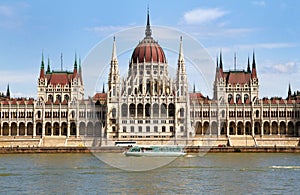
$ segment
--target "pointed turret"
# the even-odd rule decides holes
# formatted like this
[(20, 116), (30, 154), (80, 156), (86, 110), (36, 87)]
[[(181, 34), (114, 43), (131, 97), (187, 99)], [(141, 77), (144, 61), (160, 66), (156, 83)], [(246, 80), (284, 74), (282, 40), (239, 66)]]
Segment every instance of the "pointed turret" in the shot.
[(115, 35), (113, 38), (113, 44), (112, 57), (111, 61), (117, 61), (117, 57), (116, 46)]
[(182, 96), (184, 97), (188, 93), (187, 78), (185, 63), (184, 61), (183, 46), (182, 35), (180, 38), (180, 42), (179, 55), (178, 60), (177, 77), (177, 89), (181, 89), (179, 91), (178, 96)]
[(292, 94), (291, 90), (291, 86), (289, 82), (288, 93), (288, 99), (290, 99)]
[(46, 74), (50, 73), (51, 72), (50, 67), (50, 60), (48, 56), (48, 62)]
[(220, 51), (220, 57), (219, 61), (220, 59), (219, 66), (219, 71), (220, 77), (223, 77), (223, 68), (222, 55), (222, 51)]
[(256, 67), (255, 57), (255, 53), (253, 51), (253, 56), (252, 67), (252, 71), (251, 78), (257, 78)]
[(108, 80), (108, 86), (109, 96), (112, 97), (118, 97), (119, 91), (119, 73), (118, 62), (116, 48), (116, 40), (114, 36), (113, 41), (112, 56), (111, 60), (110, 69)]
[(73, 73), (74, 79), (77, 75), (77, 55), (75, 52), (75, 56), (74, 67)]
[[(178, 61), (178, 65), (184, 64), (184, 58), (183, 49), (182, 40), (182, 36), (180, 36), (180, 43), (179, 54)], [(185, 67), (180, 67), (183, 68)]]
[(7, 88), (6, 97), (9, 98), (10, 98), (10, 92), (9, 85), (8, 83)]
[(146, 37), (151, 37), (152, 33), (150, 25), (150, 20), (149, 11), (149, 7), (147, 10), (147, 23), (145, 33)]
[(195, 84), (193, 84), (193, 93), (195, 93)]
[(42, 52), (42, 58), (40, 72), (40, 78), (45, 78), (44, 64), (44, 56)]
[(105, 93), (105, 86), (103, 82), (102, 94), (103, 93)]
[(250, 64), (250, 60), (248, 55), (247, 69), (247, 73), (251, 73)]

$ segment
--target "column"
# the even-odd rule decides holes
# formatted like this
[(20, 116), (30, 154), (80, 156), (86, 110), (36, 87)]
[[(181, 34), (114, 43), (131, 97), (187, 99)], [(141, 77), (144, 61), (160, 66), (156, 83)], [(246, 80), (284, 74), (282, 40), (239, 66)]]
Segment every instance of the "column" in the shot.
[(37, 137), (36, 136), (36, 125), (34, 121), (33, 123), (33, 138)]
[(70, 137), (70, 122), (68, 120), (67, 127), (67, 137)]

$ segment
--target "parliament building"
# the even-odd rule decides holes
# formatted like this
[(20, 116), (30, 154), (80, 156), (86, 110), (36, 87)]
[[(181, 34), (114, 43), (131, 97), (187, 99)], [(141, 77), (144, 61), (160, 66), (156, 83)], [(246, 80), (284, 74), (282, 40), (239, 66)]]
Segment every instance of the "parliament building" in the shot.
[(103, 89), (102, 93), (93, 94), (91, 98), (85, 99), (83, 77), (81, 63), (75, 56), (73, 71), (52, 71), (49, 58), (46, 69), (44, 57), (42, 57), (37, 84), (37, 98), (12, 98), (8, 87), (6, 95), (2, 93), (0, 97), (0, 147), (4, 139), (11, 145), (20, 145), (47, 146), (47, 141), (60, 145), (69, 146), (79, 145), (81, 138), (99, 140), (92, 143), (96, 145), (110, 145), (117, 141), (135, 140), (144, 143), (161, 143), (168, 140), (191, 140), (190, 144), (200, 145), (210, 139), (216, 140), (215, 145), (224, 144), (231, 146), (240, 145), (290, 145), (298, 145), (300, 134), (300, 92), (292, 93), (289, 85), (287, 97), (259, 98), (259, 76), (254, 52), (250, 63), (249, 57), (245, 70), (226, 70), (223, 64), (221, 52), (216, 62), (215, 80), (213, 86), (213, 97), (211, 98), (188, 88), (188, 74), (185, 63), (182, 37), (178, 40), (179, 53), (177, 64), (176, 76), (172, 78), (169, 74), (167, 57), (159, 44), (153, 37), (148, 13), (144, 38), (137, 45), (133, 51), (129, 63), (127, 77), (121, 78), (120, 76), (115, 37), (112, 44), (112, 54), (108, 78), (107, 92)]

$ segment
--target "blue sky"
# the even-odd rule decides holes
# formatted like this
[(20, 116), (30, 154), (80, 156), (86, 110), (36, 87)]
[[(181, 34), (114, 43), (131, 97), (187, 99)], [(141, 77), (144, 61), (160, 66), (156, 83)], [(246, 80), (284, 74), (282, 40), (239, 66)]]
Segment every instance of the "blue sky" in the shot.
[[(73, 65), (75, 52), (84, 60), (95, 45), (122, 30), (138, 26), (145, 26), (147, 6), (149, 3), (151, 21), (151, 25), (174, 28), (189, 34), (205, 47), (214, 60), (221, 49), (223, 56), (224, 69), (234, 69), (234, 53), (236, 52), (238, 69), (246, 68), (247, 58), (255, 49), (257, 68), (260, 85), (260, 97), (281, 96), (286, 98), (288, 85), (290, 82), (293, 91), (300, 90), (299, 66), (300, 44), (300, 14), (299, 10), (300, 2), (296, 1), (281, 0), (225, 1), (220, 0), (194, 1), (141, 1), (137, 0), (125, 1), (74, 1), (68, 0), (60, 1), (56, 0), (46, 1), (11, 1), (1, 0), (0, 5), (0, 35), (1, 39), (0, 50), (0, 91), (5, 91), (8, 83), (10, 84), (11, 93), (13, 97), (25, 96), (36, 97), (37, 91), (37, 80), (39, 72), (42, 51), (46, 59), (49, 56), (52, 69), (60, 69), (60, 56), (63, 52), (64, 69), (72, 69)], [(210, 92), (206, 92), (205, 87), (193, 77), (191, 83), (196, 83), (196, 89), (211, 97)], [(143, 33), (136, 36), (136, 43), (144, 37)], [(88, 75), (83, 75), (86, 85), (88, 81)], [(128, 66), (129, 56), (124, 66)], [(206, 69), (216, 69), (210, 65)], [(184, 52), (190, 52), (185, 47)], [(153, 37), (157, 37), (153, 31)], [(158, 40), (160, 44), (164, 40)], [(107, 49), (111, 51), (111, 46)]]

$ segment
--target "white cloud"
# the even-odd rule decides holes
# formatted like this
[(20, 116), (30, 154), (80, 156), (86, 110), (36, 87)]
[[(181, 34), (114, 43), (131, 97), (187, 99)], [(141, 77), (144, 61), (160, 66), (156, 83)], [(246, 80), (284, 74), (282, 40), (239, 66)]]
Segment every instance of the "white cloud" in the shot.
[(200, 24), (210, 22), (219, 18), (220, 18), (228, 13), (228, 11), (223, 10), (219, 8), (213, 8), (207, 9), (199, 8), (186, 12), (184, 15), (184, 21), (188, 24)]
[(14, 14), (12, 7), (4, 5), (0, 5), (0, 15), (4, 16), (5, 17), (12, 17)]
[(257, 6), (264, 7), (266, 6), (266, 2), (262, 0), (263, 1), (253, 1), (252, 4)]
[(120, 26), (114, 26), (110, 25), (108, 26), (99, 26), (91, 27), (87, 27), (85, 30), (96, 33), (110, 33), (119, 31), (125, 28), (126, 28), (128, 27)]
[(13, 3), (15, 4), (7, 5), (0, 5), (0, 28), (9, 29), (14, 29), (20, 27), (24, 22), (27, 18), (26, 14), (24, 14), (24, 12), (29, 6), (28, 4), (24, 3)]

